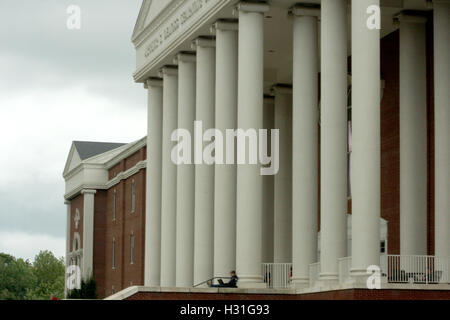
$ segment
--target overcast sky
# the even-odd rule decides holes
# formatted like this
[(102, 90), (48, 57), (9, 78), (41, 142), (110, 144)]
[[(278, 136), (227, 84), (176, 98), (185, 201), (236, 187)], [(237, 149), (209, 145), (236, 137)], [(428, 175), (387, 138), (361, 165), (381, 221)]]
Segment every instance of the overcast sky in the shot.
[[(146, 94), (142, 85), (133, 83), (132, 75), (135, 69), (135, 59), (131, 36), (142, 0), (0, 0), (0, 221), (0, 252), (6, 252), (18, 257), (31, 259), (41, 250), (49, 249), (59, 256), (63, 256), (65, 251), (65, 229), (66, 209), (64, 203), (64, 181), (62, 174), (72, 140), (132, 142), (146, 135)], [(81, 30), (69, 30), (66, 25), (68, 17), (67, 9), (72, 4), (81, 7)]]

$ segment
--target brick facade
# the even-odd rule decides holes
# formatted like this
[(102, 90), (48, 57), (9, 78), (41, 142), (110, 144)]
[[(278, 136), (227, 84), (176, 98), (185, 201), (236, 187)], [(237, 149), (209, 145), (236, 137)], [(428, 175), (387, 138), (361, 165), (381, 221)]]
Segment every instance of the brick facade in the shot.
[[(99, 222), (98, 229), (102, 231), (105, 238), (93, 250), (98, 249), (99, 258), (94, 261), (94, 268), (98, 285), (98, 297), (104, 297), (133, 285), (143, 285), (144, 281), (145, 219), (145, 188), (146, 170), (142, 169), (135, 174), (121, 181), (107, 190), (103, 191), (95, 197), (96, 205), (98, 197), (104, 210), (99, 208), (95, 213), (97, 230), (97, 219), (103, 219), (105, 228), (101, 229), (101, 222)], [(146, 148), (144, 147), (131, 156), (122, 160), (108, 171), (110, 179), (114, 178), (120, 173), (132, 168), (138, 163), (146, 158)], [(133, 182), (135, 186), (135, 209), (132, 213), (132, 186)], [(131, 235), (134, 235), (134, 259), (131, 263)], [(113, 239), (115, 239), (115, 265), (113, 269)], [(114, 206), (114, 197), (116, 202), (116, 209), (115, 220), (113, 216)]]
[(188, 300), (192, 301), (199, 300), (450, 300), (450, 292), (447, 290), (404, 290), (383, 289), (379, 290), (357, 289), (349, 289), (347, 290), (342, 290), (305, 294), (260, 294), (238, 293), (191, 293), (169, 292), (139, 292), (124, 300)]

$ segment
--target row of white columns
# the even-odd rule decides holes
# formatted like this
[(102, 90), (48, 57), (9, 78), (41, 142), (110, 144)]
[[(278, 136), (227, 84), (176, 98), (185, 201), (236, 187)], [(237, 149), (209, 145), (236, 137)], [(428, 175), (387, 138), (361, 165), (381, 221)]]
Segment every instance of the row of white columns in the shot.
[[(239, 26), (228, 21), (215, 24), (216, 40), (198, 39), (195, 43), (196, 55), (183, 53), (178, 55), (178, 69), (166, 67), (162, 70), (163, 80), (149, 80), (149, 119), (148, 152), (145, 286), (191, 286), (215, 276), (226, 276), (229, 271), (236, 268), (240, 278), (240, 286), (257, 286), (262, 283), (261, 268), (263, 257), (271, 259), (264, 236), (273, 237), (273, 262), (293, 262), (293, 283), (301, 287), (309, 284), (309, 265), (317, 261), (318, 163), (318, 70), (318, 19), (321, 15), (321, 161), (320, 197), (321, 213), (321, 281), (334, 283), (338, 278), (338, 259), (347, 255), (347, 88), (347, 0), (322, 0), (321, 8), (298, 5), (292, 10), (294, 23), (293, 81), (292, 92), (282, 87), (275, 87), (275, 127), (282, 127), (280, 141), (280, 172), (274, 178), (274, 229), (271, 235), (266, 220), (271, 216), (263, 205), (270, 201), (262, 196), (269, 192), (257, 165), (213, 166), (205, 164), (175, 166), (171, 160), (171, 134), (177, 127), (188, 129), (193, 136), (193, 120), (202, 120), (204, 130), (214, 127), (222, 131), (229, 128), (263, 129), (263, 67), (264, 43), (263, 18), (269, 7), (263, 3), (243, 3), (238, 4)], [(352, 273), (355, 277), (366, 276), (367, 266), (379, 264), (380, 168), (380, 31), (367, 28), (367, 7), (379, 4), (379, 0), (352, 0), (352, 121), (353, 125), (352, 200)], [(409, 252), (408, 246), (418, 252), (426, 249), (426, 228), (420, 227), (426, 214), (426, 192), (426, 137), (424, 119), (426, 92), (424, 86), (424, 26), (404, 19), (401, 23), (401, 116), (401, 227), (402, 251)], [(448, 85), (449, 47), (444, 31), (448, 28), (449, 3), (441, 0), (435, 2), (436, 187), (436, 254), (449, 255), (449, 189), (450, 166)]]
[[(424, 255), (428, 254), (427, 241), (427, 101), (426, 20), (424, 16), (401, 14), (397, 17), (400, 29), (400, 253), (406, 255)], [(450, 96), (448, 88), (450, 83), (450, 47), (448, 39), (448, 31), (450, 27), (450, 1), (446, 0), (433, 1), (434, 7), (434, 49), (435, 141), (435, 249), (434, 255), (442, 257), (450, 256), (450, 119)]]

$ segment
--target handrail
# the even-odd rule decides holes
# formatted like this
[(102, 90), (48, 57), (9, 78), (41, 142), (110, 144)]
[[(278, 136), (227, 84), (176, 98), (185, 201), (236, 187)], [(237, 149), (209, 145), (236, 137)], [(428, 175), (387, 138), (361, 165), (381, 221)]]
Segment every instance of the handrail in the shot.
[(231, 277), (213, 277), (213, 278), (206, 280), (195, 285), (192, 287), (194, 288), (209, 282), (210, 280), (211, 282), (217, 279), (231, 279)]

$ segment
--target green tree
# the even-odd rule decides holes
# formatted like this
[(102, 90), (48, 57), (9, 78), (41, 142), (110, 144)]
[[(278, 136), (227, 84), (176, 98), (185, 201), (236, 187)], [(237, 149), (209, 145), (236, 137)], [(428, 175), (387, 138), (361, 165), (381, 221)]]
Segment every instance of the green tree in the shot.
[(60, 299), (64, 298), (65, 267), (63, 258), (57, 259), (50, 251), (42, 251), (35, 257), (33, 265), (27, 260), (17, 259), (8, 254), (0, 253), (0, 300), (23, 300), (27, 299), (38, 300), (48, 300), (52, 294)]
[(0, 253), (0, 300), (21, 300), (26, 299), (29, 291), (34, 285), (35, 281), (32, 270), (32, 266), (28, 260), (26, 261), (22, 259), (17, 259), (10, 255), (2, 253)]
[(27, 298), (35, 300), (48, 300), (52, 294), (59, 299), (64, 299), (65, 264), (63, 258), (58, 259), (49, 251), (42, 251), (35, 257), (33, 265), (32, 271), (35, 282), (33, 288), (28, 293)]

